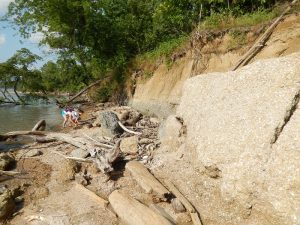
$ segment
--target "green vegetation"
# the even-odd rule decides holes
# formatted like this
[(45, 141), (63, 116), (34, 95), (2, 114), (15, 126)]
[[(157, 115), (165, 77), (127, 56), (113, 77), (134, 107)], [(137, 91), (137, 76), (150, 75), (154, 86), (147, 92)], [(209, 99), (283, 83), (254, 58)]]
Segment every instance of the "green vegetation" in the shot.
[(247, 13), (239, 15), (235, 15), (230, 12), (225, 12), (215, 13), (211, 14), (212, 15), (208, 17), (199, 25), (200, 29), (222, 29), (238, 27), (242, 27), (251, 26), (264, 22), (269, 21), (276, 17), (279, 13), (277, 9), (272, 10), (260, 9), (256, 11), (251, 13)]
[[(8, 13), (5, 18), (14, 22), (23, 37), (28, 38), (33, 33), (39, 32), (45, 35), (40, 45), (47, 45), (57, 53), (58, 57), (57, 62), (48, 62), (39, 70), (32, 69), (33, 60), (25, 66), (14, 62), (10, 59), (0, 65), (1, 74), (0, 85), (11, 84), (11, 77), (19, 78), (17, 83), (12, 84), (19, 88), (34, 91), (76, 91), (96, 80), (110, 75), (110, 82), (106, 82), (107, 87), (103, 87), (97, 94), (99, 99), (107, 99), (117, 90), (121, 89), (125, 80), (124, 73), (128, 65), (132, 63), (133, 59), (137, 61), (155, 61), (162, 56), (167, 63), (173, 52), (184, 45), (188, 39), (188, 35), (197, 27), (208, 29), (227, 28), (235, 26), (247, 26), (256, 24), (273, 18), (277, 15), (277, 11), (273, 10), (276, 2), (275, 0), (244, 0), (240, 1), (224, 0), (150, 0), (146, 1), (134, 0), (103, 0), (99, 1), (85, 0), (16, 0), (10, 4)], [(233, 47), (242, 42), (244, 37), (237, 35), (234, 39)], [(13, 72), (5, 67), (18, 71)], [(31, 55), (27, 51), (28, 58)], [(39, 58), (34, 56), (35, 61)], [(20, 75), (23, 70), (24, 75)]]
[(145, 54), (137, 56), (137, 60), (142, 62), (143, 61), (147, 61), (154, 62), (158, 59), (164, 57), (170, 57), (171, 55), (174, 51), (175, 50), (179, 48), (184, 44), (185, 44), (188, 39), (188, 36), (180, 36), (180, 37), (172, 39), (169, 40), (161, 43), (154, 49), (145, 53)]

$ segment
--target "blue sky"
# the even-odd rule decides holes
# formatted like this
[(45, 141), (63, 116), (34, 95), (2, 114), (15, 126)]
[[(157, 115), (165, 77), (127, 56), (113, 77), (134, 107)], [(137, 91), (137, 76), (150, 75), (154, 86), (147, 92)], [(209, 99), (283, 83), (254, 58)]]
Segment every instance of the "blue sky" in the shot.
[[(42, 57), (44, 59), (37, 63), (35, 67), (40, 67), (47, 61), (56, 57), (48, 53), (46, 46), (40, 47), (38, 45), (39, 41), (41, 40), (42, 36), (41, 34), (33, 34), (30, 38), (25, 40), (21, 38), (16, 27), (14, 28), (7, 22), (0, 22), (0, 63), (5, 61), (12, 56), (13, 56), (16, 51), (22, 48), (28, 48), (32, 52)], [(9, 3), (14, 0), (0, 0), (0, 16), (3, 16), (7, 11), (7, 7)]]

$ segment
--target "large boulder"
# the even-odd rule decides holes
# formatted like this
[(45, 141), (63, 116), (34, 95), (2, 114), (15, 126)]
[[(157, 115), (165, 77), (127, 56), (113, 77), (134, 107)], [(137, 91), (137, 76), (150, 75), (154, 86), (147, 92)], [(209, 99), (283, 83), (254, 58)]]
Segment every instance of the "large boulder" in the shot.
[(119, 120), (117, 116), (114, 112), (108, 111), (101, 111), (99, 114), (97, 119), (101, 125), (101, 128), (104, 134), (105, 135), (111, 137), (115, 136), (116, 135), (122, 134), (123, 130), (122, 129), (118, 124)]
[[(300, 54), (294, 54), (286, 57), (259, 61), (233, 72), (205, 74), (188, 79), (184, 86), (181, 103), (177, 110), (177, 114), (182, 117), (187, 127), (187, 147), (196, 154), (195, 163), (209, 170), (213, 168), (218, 172), (218, 176), (213, 178), (208, 175), (206, 179), (218, 179), (218, 183), (222, 200), (230, 205), (237, 201), (253, 211), (260, 212), (265, 220), (250, 223), (263, 225), (272, 224), (300, 224), (300, 111), (298, 107), (300, 96)], [(237, 213), (231, 224), (251, 224), (241, 218), (244, 216)], [(218, 210), (220, 215), (231, 217), (224, 214), (224, 209), (220, 206)], [(209, 204), (210, 196), (206, 207), (216, 207)]]

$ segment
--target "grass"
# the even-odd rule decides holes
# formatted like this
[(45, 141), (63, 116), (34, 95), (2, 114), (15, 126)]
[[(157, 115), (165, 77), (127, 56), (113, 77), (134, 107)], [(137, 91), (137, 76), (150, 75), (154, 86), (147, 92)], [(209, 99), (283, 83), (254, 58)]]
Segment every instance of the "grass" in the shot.
[(244, 27), (256, 25), (261, 23), (266, 22), (271, 20), (279, 15), (279, 10), (276, 8), (271, 11), (267, 10), (260, 10), (235, 17), (231, 13), (225, 12), (219, 13), (215, 13), (208, 17), (200, 24), (199, 28), (207, 30), (208, 29), (222, 29), (238, 27)]
[(150, 51), (138, 56), (137, 59), (138, 62), (149, 61), (154, 62), (159, 59), (163, 57), (165, 57), (166, 58), (171, 56), (174, 52), (174, 51), (178, 49), (184, 45), (188, 39), (188, 36), (180, 36), (180, 37), (163, 42), (158, 45), (154, 50)]

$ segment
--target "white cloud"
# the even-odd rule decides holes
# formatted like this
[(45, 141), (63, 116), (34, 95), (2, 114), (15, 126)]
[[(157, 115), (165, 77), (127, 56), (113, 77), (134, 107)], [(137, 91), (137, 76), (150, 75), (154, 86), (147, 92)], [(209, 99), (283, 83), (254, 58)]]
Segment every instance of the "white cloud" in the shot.
[(13, 0), (0, 0), (0, 12), (6, 13), (7, 11), (7, 10), (9, 3), (15, 1)]
[(5, 35), (1, 34), (0, 35), (0, 45), (3, 45), (6, 41)]

